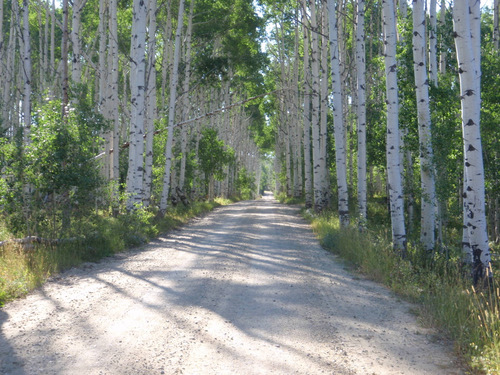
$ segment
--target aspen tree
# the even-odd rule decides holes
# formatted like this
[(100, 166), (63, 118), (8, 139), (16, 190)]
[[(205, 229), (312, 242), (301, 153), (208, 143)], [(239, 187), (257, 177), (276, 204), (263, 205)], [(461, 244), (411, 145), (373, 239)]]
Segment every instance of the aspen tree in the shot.
[(491, 256), (486, 225), (485, 204), (484, 169), (480, 129), (480, 111), (481, 107), (480, 88), (480, 66), (479, 1), (464, 0), (455, 2), (453, 10), (454, 32), (460, 83), (464, 158), (464, 187), (463, 191), (464, 209), (464, 229), (468, 234), (469, 244), (464, 247), (466, 261), (471, 262), (473, 283), (475, 283), (492, 277), (491, 268)]
[(305, 200), (305, 204), (306, 208), (312, 208), (314, 203), (314, 197), (312, 175), (311, 144), (311, 94), (310, 65), (309, 52), (309, 32), (305, 24), (306, 17), (303, 13), (303, 20), (302, 24), (304, 45), (304, 54), (303, 58), (304, 74), (304, 89), (303, 128), (304, 165), (304, 178)]
[(68, 0), (63, 0), (63, 32), (61, 50), (62, 78), (61, 76), (62, 86), (62, 117), (64, 121), (67, 114), (67, 108), (69, 101), (69, 87), (68, 64), (68, 43), (69, 33), (68, 26), (69, 11)]
[(154, 123), (156, 119), (157, 104), (156, 91), (156, 79), (157, 75), (156, 68), (156, 39), (157, 23), (156, 19), (157, 7), (157, 0), (149, 0), (148, 9), (149, 25), (148, 29), (149, 33), (148, 48), (147, 54), (148, 60), (146, 70), (146, 102), (145, 106), (146, 110), (145, 121), (145, 149), (144, 182), (144, 204), (147, 208), (150, 204), (153, 181), (153, 135), (155, 127)]
[(51, 12), (50, 13), (51, 21), (50, 44), (50, 76), (52, 83), (55, 79), (57, 69), (55, 61), (55, 32), (56, 20), (55, 13), (56, 11), (55, 0), (52, 0)]
[(23, 90), (23, 108), (22, 112), (23, 124), (23, 129), (25, 142), (29, 142), (31, 125), (31, 103), (32, 81), (32, 70), (31, 47), (31, 39), (29, 25), (29, 0), (23, 0), (23, 10), (22, 8), (23, 18), (22, 41), (23, 42), (22, 57), (22, 63), (23, 81), (24, 85)]
[(404, 209), (400, 153), (400, 134), (398, 117), (399, 111), (398, 86), (397, 77), (396, 42), (397, 38), (396, 31), (396, 22), (394, 4), (393, 0), (383, 0), (382, 9), (384, 30), (386, 91), (387, 114), (386, 147), (387, 169), (387, 187), (389, 196), (393, 246), (396, 251), (400, 252), (403, 257), (406, 253), (406, 234), (404, 218)]
[[(438, 70), (437, 47), (437, 17), (436, 12), (437, 0), (430, 0), (429, 7), (429, 67), (429, 71), (430, 81), (435, 85), (437, 85), (438, 79)], [(422, 28), (424, 33), (421, 37), (422, 37), (425, 42), (425, 10), (423, 10), (424, 16), (423, 21), (424, 23)], [(417, 0), (413, 0), (415, 5), (415, 3)], [(425, 54), (425, 49), (423, 50), (424, 54)]]
[(357, 95), (357, 151), (358, 157), (357, 161), (358, 193), (358, 207), (360, 228), (364, 228), (366, 224), (367, 212), (367, 200), (366, 145), (366, 79), (365, 35), (364, 26), (365, 4), (364, 0), (357, 0), (356, 35), (356, 69), (357, 87), (356, 91)]
[[(107, 42), (106, 27), (108, 18), (106, 2), (105, 0), (99, 0), (99, 15), (98, 34), (99, 38), (98, 57), (98, 73), (97, 77), (98, 101), (100, 111), (107, 119), (108, 115), (108, 105), (107, 101), (109, 94), (107, 91), (108, 74), (107, 69), (108, 69), (106, 56)], [(103, 135), (104, 141), (105, 153), (103, 169), (102, 172), (105, 178), (108, 179), (110, 175), (110, 150), (112, 147), (110, 140), (111, 136), (111, 132), (107, 132)], [(75, 68), (76, 63), (74, 62), (72, 74), (80, 76)]]
[(498, 54), (499, 52), (500, 54), (500, 28), (499, 24), (500, 12), (500, 0), (494, 0), (493, 15), (493, 27), (494, 25), (493, 34), (494, 46)]
[(81, 82), (81, 72), (82, 68), (81, 63), (81, 44), (80, 37), (81, 15), (83, 9), (87, 0), (73, 0), (73, 4), (72, 9), (73, 12), (72, 17), (72, 23), (71, 36), (73, 56), (72, 61), (72, 80), (75, 85)]
[[(183, 85), (182, 101), (183, 101), (181, 122), (188, 119), (190, 104), (190, 99), (191, 69), (192, 31), (195, 0), (191, 0), (189, 14), (188, 25), (186, 33), (185, 52), (185, 73)], [(185, 178), (186, 170), (187, 152), (188, 130), (188, 126), (183, 126), (181, 129), (181, 162), (179, 178), (179, 187), (183, 192), (185, 189)]]
[(320, 58), (320, 117), (319, 136), (320, 158), (320, 167), (321, 193), (323, 207), (329, 206), (330, 198), (330, 188), (327, 161), (327, 152), (328, 134), (327, 130), (329, 107), (329, 92), (328, 85), (329, 81), (328, 66), (328, 12), (326, 2), (321, 2), (321, 6), (318, 11), (320, 23), (318, 27), (318, 33), (322, 34), (320, 36), (321, 46), (319, 50)]
[[(442, 37), (441, 40), (440, 50), (441, 50), (439, 58), (439, 73), (441, 74), (445, 74), (446, 72), (446, 55), (444, 43), (445, 43)], [(441, 0), (440, 9), (440, 19), (439, 23), (441, 28), (445, 28), (444, 27), (446, 20), (446, 4), (445, 0)]]
[(436, 207), (435, 176), (433, 163), (433, 159), (431, 118), (429, 98), (429, 86), (427, 74), (425, 28), (425, 21), (424, 0), (413, 0), (413, 53), (417, 108), (417, 113), (419, 133), (419, 145), (420, 165), (421, 187), (422, 192), (421, 203), (421, 227), (420, 240), (426, 252), (433, 252), (435, 241), (435, 213)]
[(175, 49), (174, 56), (173, 71), (170, 83), (169, 112), (168, 117), (167, 140), (165, 152), (166, 161), (163, 182), (163, 186), (160, 204), (160, 212), (165, 213), (168, 205), (168, 199), (170, 188), (170, 180), (172, 160), (173, 150), (172, 151), (175, 119), (175, 113), (177, 96), (178, 74), (179, 64), (181, 49), (181, 35), (183, 23), (184, 7), (184, 0), (180, 0), (179, 7), (177, 28), (175, 38)]
[(311, 78), (312, 94), (311, 92), (312, 102), (311, 125), (312, 132), (311, 136), (313, 168), (314, 209), (319, 212), (323, 210), (323, 198), (322, 194), (323, 190), (321, 163), (320, 118), (320, 76), (319, 71), (320, 67), (320, 63), (318, 35), (317, 14), (315, 0), (311, 0), (311, 19), (310, 23), (311, 31)]
[(329, 28), (329, 36), (331, 60), (332, 91), (333, 99), (334, 128), (335, 140), (335, 153), (337, 181), (338, 195), (338, 206), (340, 222), (342, 226), (349, 226), (348, 192), (346, 162), (346, 144), (344, 140), (346, 136), (344, 123), (342, 103), (342, 91), (340, 77), (340, 68), (338, 44), (338, 26), (335, 5), (335, 0), (328, 0)]
[(144, 149), (144, 128), (145, 106), (145, 78), (146, 56), (145, 56), (147, 4), (144, 0), (134, 0), (133, 5), (132, 35), (131, 40), (130, 78), (131, 92), (131, 111), (129, 135), (129, 159), (127, 189), (128, 198), (127, 203), (127, 209), (131, 210), (142, 203), (144, 191), (143, 183), (144, 169), (143, 165)]
[(109, 0), (109, 51), (108, 56), (110, 60), (110, 74), (108, 75), (109, 95), (108, 101), (109, 105), (109, 118), (112, 122), (113, 129), (111, 139), (112, 149), (111, 147), (112, 153), (110, 171), (110, 177), (114, 184), (113, 190), (115, 194), (115, 199), (116, 201), (119, 175), (119, 148), (120, 132), (119, 109), (118, 84), (119, 74), (119, 60), (118, 39), (117, 4), (117, 0)]
[(293, 113), (294, 147), (294, 163), (293, 161), (294, 171), (293, 175), (294, 177), (294, 197), (299, 198), (302, 194), (302, 161), (301, 157), (302, 141), (299, 117), (300, 97), (298, 89), (299, 87), (299, 62), (300, 58), (299, 53), (299, 29), (297, 24), (294, 29), (294, 52), (293, 75), (292, 91)]
[[(7, 49), (6, 63), (4, 69), (5, 73), (5, 86), (3, 90), (3, 99), (2, 118), (8, 125), (5, 127), (13, 130), (13, 123), (6, 120), (10, 118), (10, 112), (12, 109), (14, 101), (12, 96), (12, 92), (15, 92), (14, 88), (15, 80), (15, 55), (16, 49), (17, 29), (16, 25), (18, 24), (16, 20), (15, 12), (13, 11), (11, 15), (11, 18), (9, 34), (9, 39)], [(16, 115), (12, 117), (14, 120), (19, 117)]]

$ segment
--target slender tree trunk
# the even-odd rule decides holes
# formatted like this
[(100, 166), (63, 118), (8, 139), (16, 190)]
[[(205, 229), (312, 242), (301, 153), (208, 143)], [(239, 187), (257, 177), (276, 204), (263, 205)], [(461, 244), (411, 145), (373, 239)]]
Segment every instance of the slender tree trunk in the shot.
[(55, 32), (56, 20), (55, 13), (56, 11), (55, 0), (52, 0), (51, 15), (51, 26), (50, 45), (51, 49), (50, 50), (50, 77), (52, 82), (54, 81), (57, 73), (57, 69), (55, 61)]
[(311, 142), (312, 146), (313, 162), (313, 180), (314, 202), (314, 209), (318, 212), (323, 210), (322, 184), (321, 175), (322, 177), (321, 163), (320, 119), (320, 84), (319, 67), (320, 69), (318, 36), (317, 15), (315, 1), (311, 1), (311, 16), (311, 63), (312, 109), (311, 118), (312, 138)]
[[(429, 34), (429, 72), (430, 80), (433, 84), (437, 86), (438, 78), (438, 71), (437, 48), (437, 21), (436, 6), (437, 0), (430, 0), (429, 7), (429, 17), (430, 21)], [(422, 29), (425, 33), (425, 17), (422, 19), (423, 25)], [(425, 42), (425, 34), (421, 36)], [(425, 16), (425, 10), (424, 11), (423, 11)], [(415, 0), (413, 2), (415, 5)], [(415, 30), (415, 24), (414, 27)]]
[(311, 144), (311, 95), (312, 93), (311, 88), (309, 50), (309, 32), (305, 24), (306, 16), (303, 14), (303, 24), (304, 54), (303, 58), (304, 72), (304, 89), (303, 128), (304, 165), (304, 178), (305, 204), (306, 208), (313, 208), (314, 198), (312, 175)]
[(328, 0), (329, 28), (329, 34), (331, 61), (331, 66), (333, 105), (336, 163), (338, 198), (339, 219), (342, 226), (349, 226), (348, 192), (346, 161), (347, 155), (344, 140), (346, 136), (344, 123), (342, 103), (342, 95), (339, 58), (338, 53), (338, 27), (335, 6), (335, 0)]
[(23, 99), (22, 122), (25, 142), (29, 142), (31, 125), (31, 103), (32, 81), (32, 70), (31, 47), (31, 39), (29, 25), (29, 0), (23, 0), (23, 29), (22, 33), (23, 37), (22, 66), (24, 87), (23, 88)]
[(110, 177), (114, 184), (114, 201), (117, 201), (118, 196), (119, 170), (119, 147), (120, 133), (119, 108), (118, 86), (119, 72), (119, 60), (118, 39), (117, 4), (117, 0), (109, 0), (109, 54), (111, 62), (110, 76), (108, 82), (110, 86), (108, 90), (110, 94), (109, 103), (110, 112), (109, 116), (112, 121), (113, 130), (112, 141), (112, 161), (110, 169), (111, 172)]
[(464, 204), (464, 228), (468, 233), (470, 248), (464, 248), (471, 254), (465, 254), (465, 259), (472, 259), (472, 276), (475, 283), (492, 277), (491, 268), (491, 258), (486, 225), (485, 202), (484, 173), (480, 127), (480, 109), (481, 105), (480, 90), (480, 61), (479, 4), (465, 0), (454, 4), (453, 14), (455, 34), (455, 40), (459, 72), (462, 107), (462, 123), (464, 154), (464, 188), (463, 192)]
[(390, 206), (393, 246), (396, 251), (400, 252), (403, 257), (406, 253), (406, 234), (404, 218), (404, 209), (400, 153), (400, 135), (398, 118), (399, 110), (397, 75), (396, 44), (396, 22), (394, 4), (393, 0), (383, 0), (382, 10), (383, 16), (384, 29), (386, 89), (387, 103), (387, 137), (386, 146), (388, 189)]
[(170, 82), (169, 114), (168, 119), (167, 140), (165, 154), (166, 160), (163, 183), (163, 188), (160, 203), (160, 212), (165, 213), (168, 205), (168, 199), (170, 188), (170, 180), (173, 150), (172, 150), (174, 130), (178, 78), (179, 63), (181, 50), (181, 33), (183, 24), (184, 6), (184, 0), (180, 0), (178, 17), (178, 21), (175, 39), (175, 46), (173, 70), (172, 76)]
[[(195, 0), (191, 0), (190, 5), (188, 24), (186, 35), (185, 67), (185, 73), (183, 87), (183, 100), (182, 117), (181, 121), (186, 121), (188, 118), (190, 110), (190, 100), (191, 96), (189, 92), (191, 81), (191, 56), (192, 42), (191, 44), (192, 34), (193, 20)], [(184, 126), (181, 129), (181, 163), (179, 179), (179, 187), (184, 193), (185, 189), (185, 181), (187, 156), (188, 127)]]
[(328, 46), (329, 42), (328, 37), (328, 17), (329, 15), (326, 2), (322, 2), (322, 5), (320, 9), (320, 16), (321, 24), (318, 31), (321, 33), (321, 47), (319, 51), (321, 55), (320, 66), (321, 79), (320, 80), (320, 138), (319, 142), (320, 148), (320, 168), (322, 207), (325, 208), (330, 204), (330, 195), (331, 197), (329, 178), (329, 173), (327, 163), (328, 131), (327, 127), (328, 123), (329, 101), (329, 92), (328, 85), (329, 81), (328, 66)]
[(357, 131), (358, 157), (357, 161), (358, 195), (359, 227), (366, 228), (367, 210), (367, 185), (366, 126), (366, 71), (365, 38), (364, 24), (365, 8), (365, 0), (358, 0), (357, 5), (356, 40), (356, 62), (357, 84)]
[(81, 48), (80, 35), (81, 17), (81, 13), (86, 2), (86, 0), (73, 0), (72, 15), (72, 26), (71, 35), (73, 55), (72, 64), (72, 78), (73, 84), (77, 84), (81, 82), (81, 72), (82, 68), (81, 63)]
[[(98, 88), (98, 101), (101, 114), (107, 118), (108, 114), (108, 105), (107, 101), (109, 94), (107, 91), (108, 85), (108, 70), (106, 54), (107, 44), (106, 26), (108, 22), (107, 5), (105, 0), (99, 0), (99, 17), (98, 34), (99, 38), (98, 69), (98, 82), (96, 85)], [(102, 168), (102, 172), (105, 178), (108, 179), (110, 174), (110, 151), (112, 147), (110, 140), (112, 132), (108, 131), (103, 134), (105, 151), (104, 162)], [(79, 65), (79, 59), (77, 63), (73, 62), (73, 67), (72, 74), (80, 76), (77, 71), (76, 65)], [(74, 14), (73, 19), (74, 21), (75, 16)], [(74, 60), (75, 58), (75, 51), (74, 53)]]
[(494, 28), (493, 32), (494, 46), (497, 51), (497, 53), (500, 53), (500, 28), (499, 24), (500, 10), (500, 0), (494, 0), (494, 6), (493, 10), (494, 16)]
[[(446, 72), (446, 58), (445, 45), (444, 38), (441, 38), (440, 54), (439, 61), (439, 72), (444, 75)], [(445, 0), (441, 0), (440, 11), (440, 28), (444, 28), (446, 21), (446, 4)]]
[(144, 204), (147, 208), (151, 202), (151, 197), (153, 181), (153, 140), (157, 108), (156, 83), (157, 72), (156, 71), (156, 39), (157, 23), (156, 19), (157, 5), (157, 0), (149, 0), (148, 10), (149, 16), (149, 21), (148, 60), (146, 73), (147, 79), (146, 94), (145, 139), (145, 160), (144, 183)]
[(61, 52), (62, 74), (62, 114), (63, 122), (66, 117), (67, 112), (67, 108), (69, 101), (69, 88), (68, 65), (68, 40), (69, 36), (68, 23), (69, 9), (68, 4), (68, 0), (63, 0), (63, 32)]
[(144, 171), (143, 163), (144, 159), (144, 133), (145, 111), (145, 79), (146, 57), (145, 53), (146, 43), (146, 31), (147, 3), (143, 0), (134, 0), (133, 5), (133, 14), (132, 27), (130, 73), (131, 97), (131, 111), (129, 143), (129, 158), (127, 190), (128, 197), (127, 204), (127, 209), (132, 210), (138, 205), (142, 204), (144, 193), (143, 181)]
[(435, 212), (436, 208), (435, 177), (433, 159), (431, 120), (428, 84), (426, 61), (425, 19), (424, 0), (413, 0), (413, 52), (415, 81), (418, 118), (419, 134), (419, 147), (420, 163), (421, 185), (422, 194), (421, 201), (421, 228), (420, 239), (425, 251), (430, 252), (434, 251), (435, 239)]

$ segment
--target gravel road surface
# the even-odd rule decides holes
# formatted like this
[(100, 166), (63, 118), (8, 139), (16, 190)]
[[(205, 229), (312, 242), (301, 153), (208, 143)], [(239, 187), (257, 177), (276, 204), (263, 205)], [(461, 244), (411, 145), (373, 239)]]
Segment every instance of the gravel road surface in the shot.
[(268, 195), (260, 200), (242, 202), (217, 209), (208, 215), (141, 248), (66, 271), (23, 299), (15, 301), (0, 309), (0, 374), (112, 374), (214, 374), (379, 374), (462, 374), (449, 346), (430, 330), (419, 326), (409, 304), (399, 300), (383, 287), (347, 272), (334, 256), (323, 250), (296, 208), (279, 204)]

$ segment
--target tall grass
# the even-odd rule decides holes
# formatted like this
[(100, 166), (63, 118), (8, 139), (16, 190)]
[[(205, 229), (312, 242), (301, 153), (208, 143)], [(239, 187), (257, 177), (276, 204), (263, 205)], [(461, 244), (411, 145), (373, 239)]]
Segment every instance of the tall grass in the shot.
[[(17, 244), (9, 243), (0, 247), (0, 307), (6, 302), (24, 295), (33, 289), (41, 285), (52, 275), (87, 261), (95, 261), (126, 249), (143, 244), (155, 237), (187, 222), (192, 218), (203, 214), (219, 206), (231, 203), (231, 200), (218, 199), (208, 202), (195, 202), (186, 207), (182, 205), (172, 208), (163, 217), (149, 210), (141, 209), (115, 217), (102, 214), (86, 217), (74, 222), (72, 226), (73, 239), (54, 246), (37, 244), (27, 248)], [(0, 223), (1, 239), (7, 239), (11, 236)]]
[(353, 269), (376, 281), (383, 283), (400, 295), (419, 305), (419, 317), (424, 325), (437, 327), (448, 337), (454, 340), (457, 352), (461, 354), (473, 371), (479, 374), (500, 374), (500, 288), (496, 286), (479, 290), (473, 288), (468, 279), (464, 278), (457, 259), (436, 256), (433, 262), (423, 262), (418, 249), (410, 248), (408, 259), (403, 260), (393, 252), (389, 239), (389, 235), (378, 227), (377, 231), (360, 231), (354, 228), (340, 228), (338, 219), (331, 214), (313, 215), (309, 211), (305, 211), (305, 215), (311, 222), (312, 226), (324, 248), (341, 256)]

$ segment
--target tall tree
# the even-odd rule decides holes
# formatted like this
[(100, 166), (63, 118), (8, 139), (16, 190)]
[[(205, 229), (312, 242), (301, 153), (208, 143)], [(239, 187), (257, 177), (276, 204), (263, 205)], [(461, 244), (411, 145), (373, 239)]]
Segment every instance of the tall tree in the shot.
[(387, 186), (389, 194), (393, 247), (404, 256), (406, 252), (406, 234), (404, 218), (404, 208), (400, 153), (400, 135), (398, 115), (399, 111), (397, 72), (396, 47), (397, 36), (396, 31), (396, 20), (393, 0), (383, 0), (382, 5), (382, 9), (384, 29), (386, 92), (387, 110), (386, 148), (387, 168)]
[(365, 0), (357, 0), (356, 25), (356, 69), (357, 87), (356, 91), (357, 99), (357, 148), (358, 158), (357, 162), (358, 180), (358, 207), (360, 228), (362, 228), (366, 225), (367, 209), (367, 181), (366, 140), (366, 62), (364, 21), (365, 15)]
[(303, 97), (304, 101), (303, 116), (303, 130), (304, 164), (304, 178), (305, 204), (306, 208), (312, 208), (314, 201), (313, 183), (312, 176), (311, 143), (311, 91), (310, 58), (309, 30), (306, 26), (306, 22), (305, 7), (304, 9), (302, 19), (302, 23), (304, 46), (303, 61), (304, 71), (304, 93)]
[(23, 20), (22, 39), (23, 45), (22, 54), (22, 67), (24, 87), (23, 88), (23, 111), (22, 109), (23, 126), (25, 141), (29, 142), (31, 123), (31, 103), (32, 81), (32, 69), (31, 46), (31, 40), (29, 22), (29, 0), (23, 0), (23, 10), (22, 8)]
[(179, 69), (179, 63), (181, 51), (181, 36), (183, 24), (184, 8), (184, 0), (180, 0), (179, 7), (176, 33), (175, 36), (175, 47), (174, 54), (173, 71), (170, 83), (169, 111), (168, 116), (167, 141), (165, 152), (165, 158), (166, 158), (162, 193), (160, 203), (160, 211), (165, 213), (168, 205), (168, 198), (170, 190), (170, 184), (172, 160), (173, 150), (172, 151), (173, 143), (177, 92)]
[(144, 166), (143, 168), (144, 144), (145, 95), (146, 41), (146, 30), (147, 8), (148, 4), (143, 0), (134, 0), (133, 5), (132, 34), (131, 40), (130, 73), (131, 97), (131, 113), (129, 135), (129, 160), (127, 180), (127, 193), (128, 195), (127, 206), (128, 211), (134, 209), (136, 205), (142, 204), (144, 191), (143, 184)]
[(329, 35), (331, 62), (331, 68), (333, 104), (334, 125), (335, 145), (335, 160), (337, 180), (339, 220), (342, 226), (349, 226), (348, 190), (346, 163), (347, 153), (345, 139), (346, 136), (343, 116), (342, 93), (338, 41), (338, 26), (335, 5), (335, 0), (328, 0), (329, 30)]
[[(419, 133), (419, 145), (420, 165), (421, 187), (422, 192), (421, 203), (421, 226), (420, 239), (425, 251), (432, 252), (435, 244), (435, 214), (436, 208), (435, 177), (433, 161), (431, 118), (429, 96), (429, 82), (427, 74), (426, 53), (427, 50), (425, 36), (425, 21), (424, 0), (413, 0), (413, 53), (417, 108), (417, 114)], [(432, 68), (436, 69), (437, 63)]]
[(484, 172), (480, 126), (481, 99), (480, 94), (480, 56), (479, 1), (462, 0), (454, 3), (453, 14), (457, 58), (460, 82), (463, 142), (464, 150), (464, 184), (463, 195), (465, 212), (464, 213), (464, 229), (468, 234), (469, 244), (465, 244), (464, 248), (466, 260), (472, 265), (472, 276), (475, 283), (492, 277), (491, 268), (491, 257), (486, 226)]

